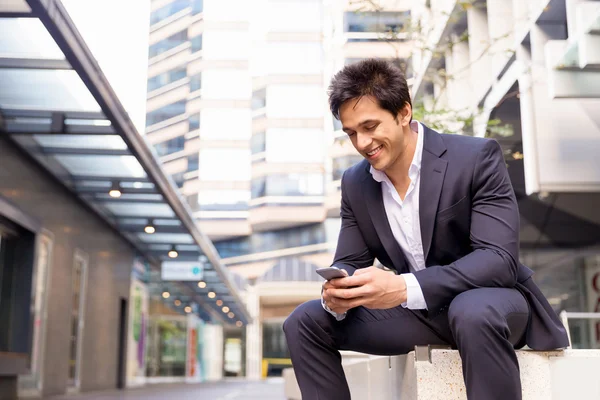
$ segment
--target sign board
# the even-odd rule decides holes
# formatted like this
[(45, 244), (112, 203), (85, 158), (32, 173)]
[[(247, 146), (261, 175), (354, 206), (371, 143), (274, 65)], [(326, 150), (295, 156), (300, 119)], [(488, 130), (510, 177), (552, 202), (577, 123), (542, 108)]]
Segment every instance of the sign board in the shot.
[(167, 261), (162, 263), (161, 274), (161, 279), (164, 281), (200, 281), (203, 277), (203, 265), (200, 261), (192, 262)]

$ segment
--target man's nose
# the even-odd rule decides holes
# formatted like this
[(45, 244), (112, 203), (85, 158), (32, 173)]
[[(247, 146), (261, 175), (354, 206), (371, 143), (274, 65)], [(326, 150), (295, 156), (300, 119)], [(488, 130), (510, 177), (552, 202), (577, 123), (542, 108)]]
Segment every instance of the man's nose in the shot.
[(363, 134), (358, 132), (356, 133), (357, 137), (357, 146), (360, 151), (363, 151), (368, 150), (372, 140), (370, 136), (366, 134)]

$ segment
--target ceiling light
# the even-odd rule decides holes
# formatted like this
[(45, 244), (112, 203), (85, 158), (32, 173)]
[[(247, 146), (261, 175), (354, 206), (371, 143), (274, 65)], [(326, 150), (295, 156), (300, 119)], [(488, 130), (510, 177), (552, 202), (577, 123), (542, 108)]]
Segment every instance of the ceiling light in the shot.
[(180, 306), (181, 305), (181, 301), (179, 300), (175, 300), (174, 303), (176, 306)]
[(113, 182), (113, 183), (109, 192), (109, 196), (114, 198), (118, 198), (121, 197), (122, 193), (120, 189), (120, 186), (118, 182)]
[(206, 287), (206, 283), (202, 281), (198, 282), (198, 287), (200, 288), (204, 288)]
[(224, 313), (228, 313), (230, 311), (229, 307), (225, 306), (222, 308), (222, 310)]
[(192, 309), (190, 306), (186, 306), (184, 309), (186, 313), (191, 313)]
[(168, 256), (171, 258), (176, 258), (178, 257), (178, 253), (175, 247), (176, 246), (172, 246), (171, 250), (169, 251)]
[(241, 321), (237, 321), (236, 324), (237, 327), (242, 327), (243, 323)]
[(235, 316), (236, 315), (232, 312), (229, 312), (228, 315), (229, 318), (234, 318)]
[(166, 291), (162, 293), (162, 297), (166, 299), (168, 299), (170, 297), (170, 293), (167, 291)]
[(216, 297), (216, 293), (214, 292), (209, 292), (208, 295), (208, 297), (212, 299)]
[(216, 303), (218, 307), (219, 305), (219, 307), (223, 305), (223, 301), (221, 300), (217, 300)]
[(144, 229), (145, 233), (150, 234), (152, 234), (156, 232), (156, 228), (154, 226), (153, 220), (149, 220), (148, 224), (146, 225)]

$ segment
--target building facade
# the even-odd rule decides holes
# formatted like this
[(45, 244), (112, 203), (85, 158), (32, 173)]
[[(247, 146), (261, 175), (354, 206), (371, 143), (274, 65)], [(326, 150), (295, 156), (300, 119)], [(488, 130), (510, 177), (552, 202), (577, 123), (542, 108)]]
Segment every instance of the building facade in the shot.
[[(463, 2), (450, 0), (413, 1), (412, 13), (420, 40), (415, 45), (413, 61), (414, 78), (412, 92), (414, 102), (425, 111), (426, 123), (434, 126), (443, 118), (450, 120), (441, 126), (460, 133), (497, 139), (503, 148), (511, 180), (517, 196), (521, 217), (520, 237), (521, 261), (535, 270), (534, 276), (556, 311), (598, 312), (596, 287), (598, 244), (600, 240), (600, 214), (595, 206), (600, 200), (600, 162), (595, 151), (600, 145), (600, 119), (594, 110), (600, 109), (600, 1), (557, 0), (515, 1), (495, 0)], [(569, 322), (574, 347), (598, 347), (600, 336), (595, 329), (596, 323), (574, 320)]]

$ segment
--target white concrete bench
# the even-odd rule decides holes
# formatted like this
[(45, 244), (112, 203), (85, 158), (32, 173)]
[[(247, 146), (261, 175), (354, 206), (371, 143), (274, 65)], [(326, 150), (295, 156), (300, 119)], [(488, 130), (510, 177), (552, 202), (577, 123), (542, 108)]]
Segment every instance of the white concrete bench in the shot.
[[(417, 347), (415, 351), (403, 356), (385, 357), (370, 356), (365, 358), (344, 359), (343, 364), (353, 399), (368, 400), (467, 400), (463, 379), (461, 360), (456, 350)], [(600, 350), (570, 350), (547, 352), (540, 352), (528, 350), (518, 350), (517, 354), (521, 370), (521, 377), (524, 400), (600, 400)], [(285, 392), (286, 398), (290, 400), (301, 400), (300, 393), (292, 369), (284, 370)]]

